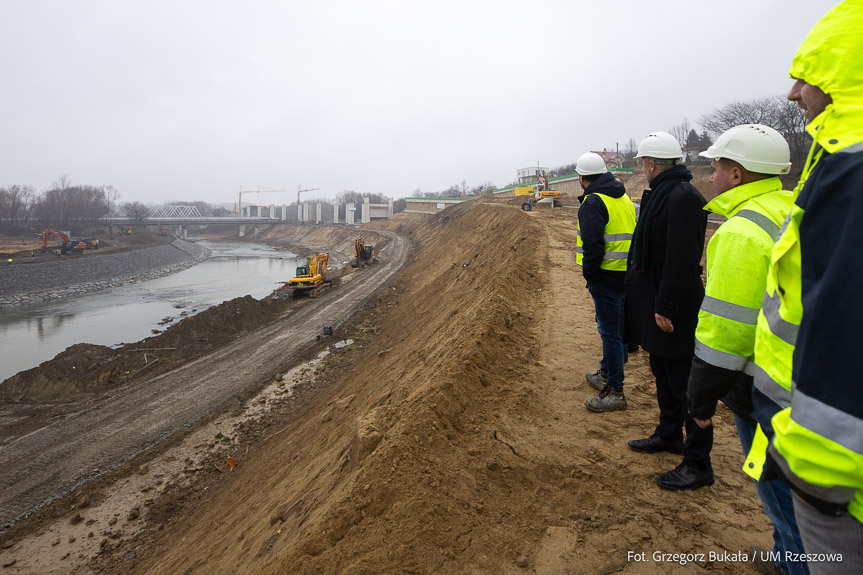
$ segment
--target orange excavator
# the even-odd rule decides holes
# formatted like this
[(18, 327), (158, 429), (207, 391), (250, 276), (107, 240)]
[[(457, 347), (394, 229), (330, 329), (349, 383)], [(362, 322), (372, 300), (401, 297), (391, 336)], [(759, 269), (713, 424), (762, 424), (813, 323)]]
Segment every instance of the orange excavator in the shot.
[(62, 242), (58, 249), (59, 254), (76, 253), (81, 253), (86, 249), (98, 248), (98, 240), (71, 240), (68, 235), (63, 232), (46, 228), (41, 235), (42, 242), (42, 246), (41, 250), (43, 253), (48, 251), (48, 240), (53, 237), (59, 238)]
[(300, 294), (305, 294), (311, 297), (316, 297), (329, 290), (332, 286), (332, 281), (325, 279), (328, 257), (328, 253), (319, 253), (309, 260), (306, 265), (300, 266), (296, 268), (296, 276), (287, 282), (287, 294), (291, 296), (296, 296)]

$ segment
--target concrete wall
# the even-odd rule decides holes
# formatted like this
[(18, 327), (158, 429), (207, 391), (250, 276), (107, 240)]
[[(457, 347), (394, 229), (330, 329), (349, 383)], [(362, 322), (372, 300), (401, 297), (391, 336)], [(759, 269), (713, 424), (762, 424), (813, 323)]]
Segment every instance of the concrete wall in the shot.
[(456, 205), (465, 201), (473, 201), (475, 198), (406, 198), (406, 207), (404, 212), (409, 213), (420, 213), (435, 214), (452, 205)]

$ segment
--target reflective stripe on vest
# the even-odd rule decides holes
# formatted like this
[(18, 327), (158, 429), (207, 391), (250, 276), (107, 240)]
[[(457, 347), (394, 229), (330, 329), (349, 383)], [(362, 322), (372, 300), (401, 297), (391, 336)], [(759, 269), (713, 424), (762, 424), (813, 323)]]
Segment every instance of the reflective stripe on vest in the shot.
[(799, 329), (799, 326), (782, 318), (779, 312), (781, 304), (782, 303), (777, 291), (774, 291), (773, 295), (765, 294), (762, 306), (762, 311), (773, 334), (792, 346), (796, 345), (796, 340)]
[(752, 361), (745, 368), (744, 373), (753, 377), (753, 383), (757, 389), (766, 395), (775, 403), (784, 409), (791, 406), (791, 391), (775, 380), (762, 368)]
[(779, 234), (780, 227), (764, 215), (754, 211), (744, 209), (736, 213), (733, 217), (741, 217), (751, 221), (760, 227), (769, 235), (771, 239), (775, 241)]
[(754, 353), (754, 365), (747, 366), (746, 372), (753, 375), (755, 387), (783, 408), (791, 406), (791, 380), (793, 353), (799, 327), (799, 320), (802, 316), (800, 261), (800, 248), (798, 240), (798, 229), (804, 211), (794, 204), (791, 212), (780, 228), (779, 235), (771, 256), (771, 264), (767, 279), (767, 284), (758, 320)]
[(792, 417), (799, 424), (820, 436), (829, 438), (833, 441), (858, 454), (863, 454), (863, 421), (856, 417), (804, 394), (792, 383), (792, 394), (794, 398)]

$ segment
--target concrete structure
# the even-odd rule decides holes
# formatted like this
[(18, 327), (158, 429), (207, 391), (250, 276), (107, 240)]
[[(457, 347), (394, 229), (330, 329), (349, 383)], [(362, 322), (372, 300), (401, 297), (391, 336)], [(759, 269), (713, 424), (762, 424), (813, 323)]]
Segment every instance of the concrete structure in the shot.
[(466, 201), (473, 201), (478, 198), (405, 198), (406, 206), (404, 213), (417, 213), (436, 214), (450, 206), (459, 204)]
[(534, 166), (532, 167), (517, 169), (517, 182), (520, 184), (524, 184), (537, 181), (540, 174), (544, 175), (548, 175), (549, 168), (545, 167)]
[(326, 202), (303, 202), (298, 205), (296, 211), (296, 216), (291, 216), (292, 209), (285, 205), (260, 206), (249, 204), (244, 205), (242, 209), (242, 218), (270, 218), (289, 223), (346, 223), (350, 225), (358, 225), (367, 223), (375, 219), (385, 219), (391, 217), (394, 211), (393, 200), (389, 198), (386, 204), (371, 204), (368, 198), (364, 198), (364, 202), (356, 206), (354, 204), (336, 205)]

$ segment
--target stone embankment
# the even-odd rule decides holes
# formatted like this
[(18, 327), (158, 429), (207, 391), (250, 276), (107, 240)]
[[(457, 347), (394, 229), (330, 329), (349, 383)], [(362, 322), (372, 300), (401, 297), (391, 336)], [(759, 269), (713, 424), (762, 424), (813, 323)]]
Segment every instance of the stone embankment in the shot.
[(154, 279), (184, 270), (206, 260), (210, 255), (210, 251), (194, 243), (175, 238), (171, 243), (143, 249), (119, 253), (67, 259), (36, 264), (5, 266), (0, 271), (0, 308), (24, 305), (72, 296)]

